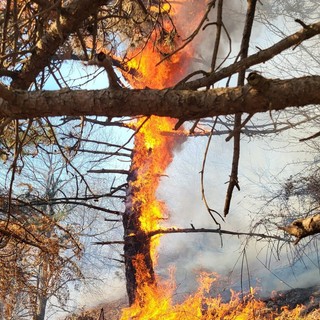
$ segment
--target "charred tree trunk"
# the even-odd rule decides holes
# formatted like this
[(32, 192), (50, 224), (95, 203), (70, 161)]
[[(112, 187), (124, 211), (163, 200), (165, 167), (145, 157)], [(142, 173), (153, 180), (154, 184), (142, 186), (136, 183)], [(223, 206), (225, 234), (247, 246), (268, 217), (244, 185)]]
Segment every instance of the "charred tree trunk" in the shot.
[[(143, 119), (137, 124), (137, 131), (135, 137), (135, 142), (131, 166), (127, 179), (128, 185), (126, 197), (126, 209), (123, 215), (124, 237), (124, 251), (125, 269), (127, 285), (127, 290), (130, 306), (134, 303), (135, 299), (139, 298), (139, 294), (144, 295), (144, 289), (156, 285), (153, 260), (156, 253), (157, 237), (151, 237), (151, 233), (159, 229), (165, 209), (165, 204), (156, 198), (156, 193), (160, 180), (168, 166), (172, 161), (174, 147), (184, 142), (186, 138), (183, 134), (175, 136), (166, 135), (162, 133), (172, 130), (175, 123), (174, 119), (155, 117)], [(143, 297), (139, 300), (144, 301)]]
[(136, 189), (131, 185), (136, 179), (136, 169), (128, 175), (128, 188), (126, 204), (126, 209), (123, 215), (124, 238), (125, 242), (124, 247), (125, 272), (127, 292), (130, 306), (134, 303), (138, 286), (137, 272), (135, 263), (137, 258), (139, 257), (143, 259), (145, 269), (148, 271), (145, 277), (149, 283), (153, 283), (155, 281), (153, 265), (150, 248), (151, 239), (141, 228), (139, 218), (141, 213), (139, 205), (132, 205), (132, 200), (134, 197)]

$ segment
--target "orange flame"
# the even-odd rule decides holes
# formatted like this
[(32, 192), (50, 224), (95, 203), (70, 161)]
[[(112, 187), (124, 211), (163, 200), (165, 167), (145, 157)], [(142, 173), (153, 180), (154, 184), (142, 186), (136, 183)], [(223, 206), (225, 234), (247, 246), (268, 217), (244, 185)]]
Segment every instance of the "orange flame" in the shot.
[[(141, 229), (147, 233), (156, 230), (160, 228), (160, 222), (163, 218), (163, 213), (165, 210), (165, 204), (156, 198), (156, 191), (163, 173), (172, 160), (173, 155), (172, 151), (175, 141), (173, 136), (166, 136), (161, 134), (162, 131), (171, 131), (174, 124), (173, 119), (164, 119), (157, 117), (153, 117), (143, 124), (135, 138), (135, 152), (132, 170), (137, 170), (137, 179), (131, 183), (136, 190), (132, 205), (139, 208)], [(156, 247), (159, 241), (159, 237), (153, 237), (151, 244), (151, 254), (154, 261), (156, 254)], [(143, 121), (141, 119), (137, 126)]]
[[(139, 208), (140, 216), (140, 226), (143, 231), (147, 233), (151, 231), (158, 230), (165, 211), (165, 204), (156, 198), (156, 193), (160, 180), (166, 169), (171, 162), (173, 157), (173, 150), (176, 143), (180, 143), (181, 139), (177, 139), (174, 135), (163, 134), (163, 132), (169, 133), (173, 131), (176, 120), (169, 118), (163, 118), (152, 116), (149, 120), (141, 119), (135, 124), (135, 128), (139, 128), (135, 138), (134, 156), (132, 170), (137, 172), (137, 179), (132, 182), (132, 187), (136, 190), (132, 204), (135, 208)], [(172, 24), (168, 22), (164, 24), (161, 30), (162, 34), (159, 36), (159, 30), (154, 30), (149, 39), (142, 49), (138, 48), (129, 53), (129, 57), (127, 67), (138, 71), (138, 75), (133, 75), (129, 72), (126, 77), (133, 87), (138, 89), (147, 87), (161, 89), (175, 84), (185, 73), (188, 61), (190, 60), (191, 51), (181, 51), (158, 64), (172, 49), (172, 47), (177, 41), (175, 30)], [(154, 262), (156, 257), (156, 248), (159, 243), (159, 236), (152, 238), (151, 247), (151, 255)], [(157, 10), (174, 12), (177, 9), (167, 4)], [(158, 9), (154, 6), (153, 10)]]
[[(172, 273), (169, 280), (165, 281), (156, 275), (156, 282), (150, 281), (152, 277), (144, 262), (143, 256), (138, 254), (133, 261), (136, 272), (136, 279), (138, 285), (135, 302), (128, 308), (123, 309), (121, 320), (133, 319), (138, 320), (174, 320), (179, 319), (188, 320), (201, 319), (205, 320), (218, 319), (235, 319), (239, 320), (260, 319), (279, 319), (274, 312), (267, 309), (265, 303), (254, 298), (254, 289), (242, 300), (235, 292), (231, 291), (231, 299), (228, 303), (224, 303), (221, 297), (212, 298), (210, 292), (214, 283), (218, 280), (216, 274), (199, 274), (199, 288), (194, 294), (188, 297), (180, 304), (173, 301), (174, 292), (176, 288)], [(135, 126), (138, 130), (135, 139), (134, 156), (132, 170), (137, 171), (137, 178), (132, 183), (132, 187), (136, 190), (132, 202), (133, 207), (139, 208), (140, 216), (140, 227), (146, 233), (160, 229), (160, 222), (166, 209), (165, 204), (156, 198), (156, 192), (161, 178), (172, 160), (174, 147), (177, 140), (176, 135), (164, 134), (172, 131), (176, 120), (168, 118), (153, 117), (147, 120), (143, 119), (139, 120)], [(156, 88), (160, 89), (171, 86), (181, 79), (186, 70), (188, 62), (192, 54), (192, 48), (187, 51), (180, 52), (158, 64), (170, 50), (168, 42), (159, 44), (155, 32), (142, 50), (138, 49), (131, 52), (131, 58), (128, 62), (128, 67), (139, 71), (139, 77), (128, 73), (126, 77), (134, 88)], [(160, 239), (153, 236), (151, 246), (151, 255), (154, 262), (156, 258), (156, 249)], [(300, 309), (294, 312), (287, 309), (288, 317), (299, 313)], [(167, 6), (160, 10), (169, 10)], [(184, 0), (179, 4), (184, 7)], [(170, 10), (177, 11), (176, 6)], [(173, 31), (168, 28), (167, 34)], [(198, 3), (192, 0), (192, 4)]]
[(253, 293), (248, 295), (244, 299), (240, 299), (238, 294), (231, 290), (231, 300), (226, 304), (219, 295), (217, 298), (211, 298), (210, 293), (213, 283), (217, 281), (217, 275), (213, 273), (201, 273), (198, 278), (199, 286), (198, 290), (192, 295), (188, 297), (181, 303), (174, 304), (172, 297), (174, 296), (175, 284), (172, 273), (169, 280), (165, 281), (160, 281), (158, 284), (146, 285), (145, 277), (147, 277), (147, 270), (143, 264), (143, 259), (138, 258), (136, 262), (138, 266), (139, 274), (138, 280), (145, 285), (139, 286), (137, 298), (134, 304), (129, 308), (124, 309), (122, 315), (122, 320), (132, 319), (139, 320), (156, 320), (160, 319), (169, 320), (192, 320), (199, 319), (206, 320), (223, 319), (227, 320), (276, 319), (274, 313), (267, 309), (265, 303), (255, 299)]

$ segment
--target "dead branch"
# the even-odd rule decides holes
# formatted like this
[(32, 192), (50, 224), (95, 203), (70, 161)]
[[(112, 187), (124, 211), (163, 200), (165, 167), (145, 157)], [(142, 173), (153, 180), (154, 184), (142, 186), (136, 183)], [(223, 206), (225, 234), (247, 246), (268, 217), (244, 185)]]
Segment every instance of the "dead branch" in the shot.
[[(150, 90), (141, 89), (131, 90), (127, 89), (117, 90), (103, 90), (35, 91), (29, 92), (15, 91), (15, 104), (0, 99), (0, 117), (9, 117), (17, 119), (69, 115), (88, 115), (117, 117), (128, 116), (149, 116), (154, 115), (171, 117), (180, 119), (193, 120), (205, 117), (233, 114), (240, 112), (250, 113), (265, 112), (273, 110), (279, 110), (295, 106), (300, 107), (320, 103), (320, 76), (313, 75), (283, 80), (275, 79), (268, 79), (268, 87), (263, 93), (248, 85), (231, 88), (220, 88), (203, 91), (179, 90)], [(124, 145), (128, 144), (134, 136), (133, 134)], [(72, 108), (74, 104), (78, 108)]]
[(283, 230), (291, 235), (295, 236), (297, 238), (294, 242), (295, 245), (299, 243), (300, 240), (308, 236), (314, 235), (315, 234), (320, 233), (320, 213), (318, 213), (314, 215), (309, 217), (297, 219), (295, 220), (290, 224), (286, 226), (278, 226), (279, 230)]
[[(217, 16), (215, 24), (217, 27), (215, 39), (214, 48), (211, 61), (211, 71), (214, 71), (216, 68), (216, 63), (220, 46), (221, 34), (223, 22), (222, 15), (223, 17), (222, 11), (223, 13), (223, 0), (219, 0), (217, 10)], [(203, 29), (208, 26), (208, 24), (203, 28)]]
[(148, 236), (152, 237), (156, 235), (163, 234), (185, 233), (208, 233), (225, 234), (237, 236), (242, 236), (257, 237), (263, 239), (271, 239), (288, 242), (288, 240), (284, 238), (279, 236), (263, 234), (259, 233), (249, 232), (239, 232), (221, 229), (200, 228), (194, 229), (196, 228), (168, 228), (166, 229), (161, 229), (149, 232)]
[(207, 156), (209, 149), (211, 141), (217, 120), (217, 116), (214, 123), (214, 125), (212, 127), (209, 137), (204, 155), (202, 164), (202, 168), (200, 172), (201, 182), (201, 187), (202, 199), (204, 203), (209, 214), (213, 220), (219, 227), (220, 228), (221, 227), (220, 223), (216, 220), (214, 214), (218, 215), (223, 221), (224, 221), (223, 217), (215, 210), (211, 208), (210, 207), (207, 200), (205, 190), (204, 180), (204, 176), (206, 164)]
[(106, 173), (123, 174), (128, 175), (130, 171), (126, 170), (118, 169), (94, 169), (86, 171), (89, 173)]
[(125, 244), (125, 241), (120, 241), (122, 240), (116, 241), (117, 240), (113, 241), (100, 241), (94, 242), (91, 244), (98, 245), (108, 245), (121, 244)]
[(202, 78), (185, 83), (181, 83), (177, 89), (195, 89), (208, 86), (231, 75), (235, 73), (271, 59), (275, 56), (288, 49), (295, 45), (299, 44), (303, 41), (311, 38), (320, 33), (320, 22), (308, 25), (308, 28), (304, 28), (300, 30), (295, 33), (290, 35), (267, 49), (261, 50), (254, 54), (249, 56), (246, 58), (239, 61), (216, 72), (213, 72), (207, 77)]
[(299, 139), (299, 142), (307, 141), (318, 137), (320, 136), (320, 131), (310, 136), (305, 138)]
[[(240, 142), (242, 122), (242, 113), (236, 113), (235, 117), (233, 135), (234, 140), (232, 165), (229, 182), (226, 195), (224, 210), (224, 217), (229, 213), (233, 191), (235, 187), (240, 191), (240, 188), (238, 178), (238, 171), (240, 155)], [(248, 6), (247, 7), (246, 19), (244, 27), (240, 50), (239, 54), (240, 58), (240, 62), (247, 58), (248, 54), (249, 45), (255, 13), (257, 0), (251, 0), (247, 2)], [(244, 85), (245, 75), (245, 70), (240, 70), (238, 77), (238, 85)], [(250, 116), (244, 121), (244, 125), (250, 119), (252, 115), (248, 115)]]

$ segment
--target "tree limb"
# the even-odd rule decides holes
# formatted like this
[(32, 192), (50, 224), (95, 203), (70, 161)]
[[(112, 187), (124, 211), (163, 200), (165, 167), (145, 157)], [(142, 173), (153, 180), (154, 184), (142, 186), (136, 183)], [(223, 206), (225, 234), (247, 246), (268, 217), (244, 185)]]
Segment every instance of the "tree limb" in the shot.
[(198, 228), (197, 229), (193, 228), (168, 228), (166, 229), (161, 229), (150, 232), (148, 234), (150, 237), (161, 234), (185, 233), (211, 233), (226, 234), (238, 236), (252, 236), (261, 238), (266, 239), (273, 239), (281, 241), (285, 241), (287, 242), (288, 240), (279, 236), (270, 235), (257, 233), (249, 232), (239, 232), (220, 229)]
[(180, 89), (195, 89), (208, 86), (213, 84), (218, 81), (223, 79), (241, 70), (244, 70), (252, 66), (269, 60), (283, 51), (288, 49), (291, 47), (301, 43), (303, 41), (311, 38), (320, 33), (320, 22), (308, 25), (308, 28), (304, 28), (293, 34), (287, 37), (270, 47), (266, 49), (260, 51), (242, 60), (231, 65), (221, 69), (220, 71), (214, 72), (207, 76), (202, 78), (185, 83), (181, 83), (178, 87)]
[(98, 7), (107, 3), (110, 1), (96, 0), (71, 0), (66, 7), (63, 7), (63, 13), (50, 27), (45, 34), (37, 43), (30, 58), (26, 61), (17, 77), (12, 81), (11, 86), (12, 88), (21, 89), (27, 89), (30, 85), (44, 68), (49, 65), (49, 62), (52, 56), (68, 37), (71, 33), (76, 31), (82, 22), (89, 16), (96, 11)]
[(304, 218), (297, 219), (295, 220), (290, 224), (286, 226), (278, 226), (279, 229), (283, 230), (291, 235), (295, 236), (297, 238), (294, 243), (295, 244), (296, 244), (302, 239), (308, 236), (320, 233), (320, 215), (319, 213), (312, 216)]
[(231, 88), (221, 88), (204, 91), (176, 90), (171, 89), (161, 90), (132, 90), (126, 89), (116, 90), (40, 91), (27, 92), (21, 91), (14, 92), (15, 96), (12, 103), (0, 99), (0, 117), (9, 117), (15, 119), (55, 116), (79, 116), (90, 115), (115, 117), (149, 115), (166, 116), (177, 118), (183, 118), (187, 120), (194, 120), (199, 118), (233, 114), (240, 112), (252, 114), (274, 110), (280, 110), (290, 107), (299, 107), (314, 104), (320, 104), (320, 76), (305, 76), (307, 77), (295, 78), (286, 80), (266, 79), (268, 86), (261, 91), (248, 85)]

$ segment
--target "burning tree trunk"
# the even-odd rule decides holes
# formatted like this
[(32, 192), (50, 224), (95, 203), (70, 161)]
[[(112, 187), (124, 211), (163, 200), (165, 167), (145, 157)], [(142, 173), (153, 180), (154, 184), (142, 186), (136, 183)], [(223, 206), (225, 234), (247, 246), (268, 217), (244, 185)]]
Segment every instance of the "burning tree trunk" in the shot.
[(154, 283), (154, 271), (150, 251), (151, 247), (150, 238), (141, 228), (141, 224), (139, 220), (141, 213), (141, 209), (139, 205), (133, 206), (132, 201), (135, 196), (135, 188), (130, 187), (136, 179), (137, 170), (133, 170), (129, 175), (127, 180), (129, 187), (127, 195), (126, 209), (123, 215), (124, 236), (125, 242), (124, 247), (125, 269), (127, 292), (130, 306), (134, 303), (138, 286), (136, 265), (138, 257), (142, 258), (143, 263), (148, 271), (148, 276), (147, 274), (149, 284)]
[(135, 144), (130, 173), (127, 180), (128, 184), (126, 204), (126, 209), (123, 216), (124, 236), (125, 243), (124, 248), (125, 267), (127, 286), (127, 290), (130, 306), (135, 301), (138, 287), (151, 286), (155, 284), (155, 278), (153, 266), (153, 262), (156, 256), (156, 250), (159, 240), (159, 236), (150, 238), (149, 233), (160, 228), (159, 221), (163, 219), (163, 215), (165, 208), (164, 204), (156, 198), (156, 193), (161, 177), (165, 170), (172, 160), (173, 154), (173, 149), (176, 143), (181, 143), (186, 138), (170, 135), (162, 134), (163, 131), (167, 132), (173, 129), (175, 121), (172, 119), (153, 117), (139, 123), (137, 133), (135, 137)]
[[(143, 302), (144, 291), (156, 286), (155, 275), (153, 265), (156, 255), (156, 248), (159, 242), (159, 235), (150, 237), (150, 233), (160, 229), (159, 221), (163, 219), (163, 215), (165, 208), (164, 204), (156, 199), (156, 192), (162, 175), (172, 160), (175, 143), (181, 143), (186, 139), (185, 135), (179, 136), (179, 131), (174, 135), (162, 134), (172, 131), (176, 124), (176, 120), (169, 118), (152, 117), (138, 121), (133, 156), (128, 181), (126, 208), (123, 218), (124, 234), (124, 252), (127, 289), (130, 306), (136, 301), (141, 305)], [(137, 70), (137, 75), (129, 74), (124, 75), (130, 84), (136, 89), (151, 88), (161, 89), (166, 87), (175, 85), (187, 71), (193, 50), (177, 52), (174, 59), (167, 59), (159, 64), (165, 55), (171, 52), (173, 47), (180, 41), (173, 21), (170, 17), (162, 26), (161, 33), (170, 37), (163, 36), (159, 38), (155, 28), (151, 34), (150, 40), (140, 48), (128, 55), (132, 57), (127, 64), (129, 68)], [(203, 2), (199, 4), (199, 22), (202, 16)], [(170, 11), (176, 5), (170, 4)]]

